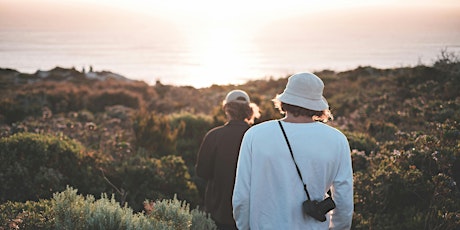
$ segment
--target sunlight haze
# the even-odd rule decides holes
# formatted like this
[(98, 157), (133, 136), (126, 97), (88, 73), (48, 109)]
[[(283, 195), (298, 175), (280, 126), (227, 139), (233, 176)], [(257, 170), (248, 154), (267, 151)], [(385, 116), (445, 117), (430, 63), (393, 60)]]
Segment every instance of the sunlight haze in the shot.
[[(119, 73), (127, 77), (152, 83), (159, 79), (167, 83), (192, 85), (200, 87), (212, 84), (240, 83), (251, 79), (272, 76), (280, 76), (301, 70), (313, 70), (326, 69), (343, 70), (361, 65), (372, 65), (383, 68), (431, 62), (439, 50), (446, 47), (454, 51), (460, 50), (460, 1), (448, 0), (397, 1), (369, 0), (342, 1), (338, 0), (322, 1), (303, 1), (299, 0), (277, 1), (246, 1), (240, 0), (223, 2), (199, 0), (194, 1), (176, 0), (165, 1), (133, 0), (69, 0), (65, 1), (49, 0), (0, 0), (0, 56), (0, 67), (29, 72), (61, 66), (65, 67), (94, 65), (99, 68)], [(427, 46), (430, 50), (417, 50), (412, 43)]]

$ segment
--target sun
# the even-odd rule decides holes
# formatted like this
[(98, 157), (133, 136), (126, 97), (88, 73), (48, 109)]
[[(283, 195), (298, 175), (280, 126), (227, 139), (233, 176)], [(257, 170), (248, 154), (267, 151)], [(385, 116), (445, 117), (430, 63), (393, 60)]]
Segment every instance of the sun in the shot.
[(237, 82), (240, 80), (243, 84), (244, 78), (250, 77), (247, 73), (251, 73), (254, 60), (248, 57), (250, 53), (254, 51), (255, 48), (248, 37), (249, 34), (237, 28), (225, 27), (209, 27), (187, 37), (188, 43), (188, 61), (189, 67), (186, 75), (197, 77), (194, 79), (203, 79), (203, 82), (193, 82), (194, 85), (209, 85), (209, 81), (218, 84), (227, 84), (231, 82)]

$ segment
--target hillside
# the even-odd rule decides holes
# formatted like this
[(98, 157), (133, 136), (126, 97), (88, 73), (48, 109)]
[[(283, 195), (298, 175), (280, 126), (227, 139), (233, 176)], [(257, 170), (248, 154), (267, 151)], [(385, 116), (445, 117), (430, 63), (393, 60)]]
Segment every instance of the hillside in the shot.
[[(56, 114), (85, 110), (94, 113), (102, 112), (107, 106), (120, 105), (134, 110), (167, 114), (186, 112), (197, 114), (210, 115), (218, 109), (225, 93), (234, 88), (239, 88), (247, 91), (255, 102), (261, 106), (263, 114), (259, 122), (268, 119), (279, 116), (278, 112), (273, 110), (270, 100), (277, 94), (283, 91), (287, 78), (258, 80), (250, 81), (242, 85), (214, 85), (210, 87), (197, 89), (189, 86), (181, 86), (165, 85), (158, 81), (155, 85), (149, 85), (144, 82), (130, 80), (112, 72), (91, 72), (83, 73), (76, 70), (57, 67), (49, 71), (38, 71), (33, 74), (26, 74), (10, 69), (0, 69), (0, 91), (3, 96), (0, 102), (0, 124), (10, 125), (30, 116), (35, 117), (42, 116), (43, 110), (49, 110)], [(315, 73), (325, 81), (325, 95), (336, 118), (335, 124), (342, 128), (363, 132), (373, 124), (389, 121), (396, 126), (408, 131), (426, 130), (426, 122), (439, 120), (439, 112), (443, 114), (457, 113), (459, 90), (458, 64), (439, 62), (433, 66), (423, 66), (389, 69), (378, 69), (371, 67), (360, 67), (354, 70), (342, 72), (324, 71)]]
[[(262, 110), (262, 116), (256, 123), (282, 116), (273, 107), (271, 99), (283, 91), (287, 78), (253, 80), (241, 85), (215, 85), (205, 88), (166, 85), (159, 82), (153, 85), (131, 80), (110, 72), (87, 73), (57, 67), (53, 70), (26, 74), (10, 69), (0, 69), (0, 185), (0, 204), (9, 201), (24, 202), (28, 200), (49, 199), (55, 191), (61, 191), (69, 184), (75, 186), (84, 194), (114, 193), (121, 204), (127, 203), (136, 211), (142, 211), (144, 199), (158, 200), (177, 196), (193, 205), (202, 205), (203, 181), (195, 175), (194, 165), (199, 145), (206, 131), (225, 121), (220, 105), (226, 93), (235, 88), (246, 90)], [(355, 187), (355, 209), (353, 229), (385, 229), (379, 225), (394, 229), (454, 229), (460, 225), (460, 190), (460, 61), (452, 56), (443, 56), (431, 66), (420, 66), (389, 69), (379, 69), (368, 66), (342, 72), (326, 70), (316, 73), (325, 83), (325, 94), (336, 120), (327, 123), (342, 130), (348, 137), (352, 150)], [(69, 162), (80, 167), (61, 167)]]

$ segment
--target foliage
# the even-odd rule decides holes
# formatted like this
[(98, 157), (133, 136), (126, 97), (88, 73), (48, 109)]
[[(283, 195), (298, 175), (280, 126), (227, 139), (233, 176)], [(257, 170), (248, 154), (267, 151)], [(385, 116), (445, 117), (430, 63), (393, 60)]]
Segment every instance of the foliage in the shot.
[(106, 194), (102, 194), (100, 200), (91, 195), (84, 196), (77, 193), (77, 190), (67, 186), (65, 191), (54, 194), (52, 199), (35, 202), (28, 201), (24, 203), (14, 202), (8, 202), (0, 205), (0, 229), (98, 229), (102, 230), (107, 229), (144, 229), (173, 230), (187, 230), (185, 229), (197, 230), (216, 229), (215, 225), (211, 218), (206, 214), (196, 209), (190, 210), (189, 206), (186, 202), (177, 200), (176, 195), (173, 199), (153, 202), (145, 201), (146, 212), (134, 213), (128, 206), (122, 206), (115, 200), (113, 195), (109, 198)]
[(117, 193), (122, 204), (128, 203), (135, 211), (140, 211), (142, 207), (143, 202), (146, 198), (151, 199), (170, 198), (179, 193), (180, 198), (186, 200), (195, 205), (198, 203), (198, 192), (195, 184), (191, 182), (191, 178), (187, 168), (181, 157), (170, 155), (162, 157), (159, 159), (147, 157), (139, 154), (124, 161), (112, 168), (107, 167), (106, 177)]
[[(459, 170), (453, 167), (453, 159), (459, 159), (460, 146), (458, 142), (460, 127), (457, 122), (449, 122), (446, 124), (438, 125), (435, 133), (428, 135), (420, 133), (399, 133), (397, 141), (388, 143), (382, 146), (382, 150), (378, 153), (364, 158), (367, 160), (368, 170), (355, 171), (355, 210), (354, 223), (355, 229), (456, 229), (460, 224), (460, 192), (453, 177), (453, 170)], [(452, 131), (457, 134), (452, 136)], [(358, 159), (353, 155), (353, 160)]]
[[(103, 112), (106, 106), (121, 105), (135, 109), (142, 109), (146, 107), (147, 101), (154, 100), (158, 97), (155, 91), (144, 82), (107, 80), (102, 82), (80, 78), (80, 74), (75, 74), (74, 78), (78, 78), (73, 81), (64, 80), (60, 81), (53, 81), (39, 77), (43, 81), (32, 81), (26, 84), (14, 84), (7, 88), (2, 90), (2, 98), (0, 98), (0, 109), (4, 118), (5, 122), (9, 124), (20, 121), (29, 116), (41, 116), (41, 108), (47, 107), (55, 113), (66, 113), (72, 111), (88, 110), (93, 113), (98, 112)], [(0, 70), (0, 79), (3, 77)]]
[(181, 127), (174, 129), (171, 126), (168, 117), (153, 113), (144, 114), (139, 112), (135, 117), (133, 123), (133, 128), (136, 139), (135, 143), (137, 147), (143, 148), (152, 153), (157, 153), (157, 156), (164, 156), (170, 154), (174, 154), (176, 147), (176, 138)]
[(133, 214), (132, 210), (126, 206), (121, 207), (119, 203), (114, 200), (113, 195), (110, 199), (104, 193), (98, 201), (91, 195), (84, 197), (81, 195), (77, 195), (77, 190), (68, 187), (64, 192), (54, 194), (52, 202), (55, 215), (55, 225), (57, 229), (140, 229), (148, 229), (151, 225), (148, 219), (141, 215), (137, 215)]
[(346, 132), (345, 133), (346, 137), (347, 136), (349, 143), (351, 149), (354, 150), (364, 151), (367, 155), (374, 153), (378, 150), (378, 146), (376, 140), (371, 136), (364, 133)]
[(173, 199), (164, 200), (153, 202), (146, 200), (145, 204), (148, 210), (147, 215), (148, 217), (160, 222), (164, 223), (174, 229), (206, 230), (217, 229), (214, 222), (209, 215), (196, 209), (190, 211), (190, 208), (188, 204), (182, 201), (179, 201), (175, 195)]
[(92, 102), (88, 109), (91, 111), (99, 112), (104, 111), (104, 108), (108, 106), (120, 105), (134, 109), (138, 109), (142, 106), (140, 104), (142, 99), (137, 94), (127, 91), (119, 90), (115, 91), (104, 91), (99, 94), (95, 94), (88, 99)]
[[(172, 229), (174, 224), (187, 227), (192, 220), (191, 228), (206, 229), (210, 222), (196, 209), (189, 212), (189, 206), (203, 205), (196, 191), (203, 192), (204, 184), (195, 174), (194, 167), (197, 152), (203, 136), (209, 129), (225, 122), (225, 116), (220, 106), (227, 91), (237, 88), (247, 91), (261, 110), (262, 116), (256, 123), (282, 117), (270, 100), (283, 90), (288, 77), (253, 80), (241, 85), (216, 85), (206, 88), (181, 87), (157, 83), (151, 87), (143, 82), (124, 80), (97, 80), (73, 69), (56, 68), (44, 79), (40, 73), (24, 74), (8, 69), (0, 69), (0, 81), (8, 86), (0, 86), (0, 184), (0, 197), (5, 204), (0, 207), (3, 227), (18, 218), (31, 227), (55, 224), (49, 216), (54, 212), (39, 199), (49, 197), (69, 184), (88, 194), (113, 193), (113, 198), (104, 197), (101, 213), (123, 216), (112, 211), (121, 207), (140, 212), (145, 199), (163, 201), (175, 209), (163, 212), (168, 215), (164, 220), (151, 222), (137, 213), (139, 221), (154, 223), (157, 229)], [(456, 54), (443, 50), (433, 65), (382, 69), (365, 66), (342, 72), (326, 70), (317, 73), (325, 83), (325, 94), (335, 119), (328, 124), (345, 132), (350, 144), (354, 170), (355, 210), (352, 229), (457, 229), (460, 224), (460, 155), (460, 98), (458, 92), (460, 85), (460, 63)], [(93, 197), (77, 201), (93, 203), (88, 208), (98, 202)], [(180, 219), (180, 223), (171, 224), (172, 217)], [(150, 201), (146, 207), (156, 207)], [(30, 203), (10, 202), (19, 200)], [(196, 223), (194, 215), (200, 220)]]
[(9, 201), (0, 205), (0, 229), (23, 229), (27, 230), (44, 229), (52, 229), (54, 225), (54, 214), (50, 200), (41, 200), (37, 201), (15, 202)]
[(210, 116), (198, 115), (194, 115), (190, 113), (183, 113), (179, 114), (173, 114), (171, 121), (171, 126), (176, 129), (180, 130), (177, 137), (177, 151), (179, 155), (183, 158), (187, 166), (190, 168), (194, 167), (196, 160), (196, 155), (199, 148), (202, 140), (207, 131), (217, 125), (212, 122)]
[(0, 139), (0, 183), (0, 202), (4, 202), (8, 200), (13, 201), (37, 200), (40, 198), (49, 198), (56, 191), (63, 190), (67, 184), (80, 187), (84, 192), (93, 192), (98, 191), (98, 185), (101, 181), (98, 177), (94, 175), (95, 159), (90, 155), (84, 152), (84, 148), (77, 142), (61, 137), (57, 137), (49, 135), (42, 135), (30, 133), (19, 133), (8, 137), (4, 137)]

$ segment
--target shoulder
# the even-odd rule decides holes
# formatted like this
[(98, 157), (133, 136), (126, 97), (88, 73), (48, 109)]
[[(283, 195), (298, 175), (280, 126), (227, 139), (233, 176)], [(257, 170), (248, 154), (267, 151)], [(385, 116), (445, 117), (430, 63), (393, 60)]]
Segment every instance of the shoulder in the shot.
[(347, 139), (344, 133), (338, 129), (329, 125), (324, 123), (318, 122), (318, 127), (328, 134), (328, 136), (333, 137), (335, 137), (339, 139), (347, 140)]
[(317, 124), (325, 129), (329, 130), (329, 131), (334, 133), (343, 135), (343, 133), (338, 129), (328, 124), (320, 122), (317, 122), (319, 123)]
[(211, 129), (207, 132), (205, 136), (211, 136), (216, 135), (220, 132), (221, 132), (224, 127), (224, 125), (220, 126), (218, 126)]

